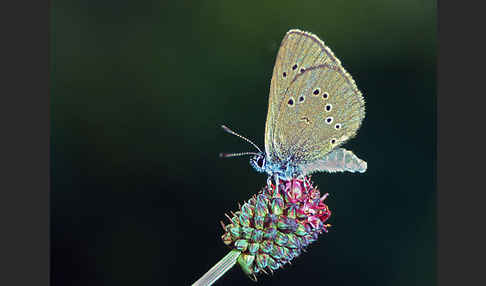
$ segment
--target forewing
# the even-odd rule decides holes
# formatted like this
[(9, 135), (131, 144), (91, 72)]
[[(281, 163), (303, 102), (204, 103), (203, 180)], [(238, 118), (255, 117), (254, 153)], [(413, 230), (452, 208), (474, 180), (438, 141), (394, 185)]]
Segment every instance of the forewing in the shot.
[(278, 151), (274, 143), (276, 121), (279, 113), (285, 100), (287, 92), (291, 84), (296, 78), (296, 77), (307, 69), (323, 64), (327, 64), (333, 66), (340, 66), (340, 62), (318, 37), (310, 33), (294, 29), (287, 32), (282, 42), (278, 52), (271, 81), (268, 109), (265, 130), (265, 150), (267, 155), (272, 159), (278, 159)]

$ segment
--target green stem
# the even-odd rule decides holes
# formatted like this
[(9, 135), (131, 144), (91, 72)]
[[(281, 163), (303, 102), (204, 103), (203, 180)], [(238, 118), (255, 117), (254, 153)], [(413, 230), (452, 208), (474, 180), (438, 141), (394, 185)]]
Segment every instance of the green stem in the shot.
[(225, 256), (215, 265), (199, 279), (194, 283), (193, 282), (192, 286), (207, 286), (211, 285), (221, 277), (225, 273), (236, 264), (238, 256), (242, 253), (237, 250), (232, 250)]

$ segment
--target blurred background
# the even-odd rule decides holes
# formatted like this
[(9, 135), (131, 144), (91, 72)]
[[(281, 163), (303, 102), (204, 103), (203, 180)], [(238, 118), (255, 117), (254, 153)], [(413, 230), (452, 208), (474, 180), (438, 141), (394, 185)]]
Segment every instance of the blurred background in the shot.
[[(358, 135), (344, 146), (369, 163), (365, 174), (315, 174), (313, 180), (323, 192), (331, 193), (326, 201), (333, 214), (328, 222), (333, 225), (328, 234), (324, 234), (288, 267), (272, 276), (259, 276), (259, 285), (293, 285), (300, 282), (318, 285), (434, 285), (436, 281), (436, 62), (437, 47), (436, 2), (426, 0), (362, 1), (125, 1), (51, 1), (50, 17), (51, 190), (51, 285), (190, 285), (229, 251), (219, 237), (223, 233), (219, 223), (225, 212), (237, 209), (237, 203), (246, 200), (265, 184), (266, 176), (255, 172), (248, 164), (248, 158), (219, 159), (218, 152), (252, 151), (251, 146), (223, 132), (219, 125), (226, 124), (263, 147), (264, 131), (271, 75), (280, 41), (289, 29), (298, 28), (316, 34), (330, 47), (353, 77), (365, 97), (367, 114)], [(237, 266), (221, 278), (215, 285), (254, 285)]]

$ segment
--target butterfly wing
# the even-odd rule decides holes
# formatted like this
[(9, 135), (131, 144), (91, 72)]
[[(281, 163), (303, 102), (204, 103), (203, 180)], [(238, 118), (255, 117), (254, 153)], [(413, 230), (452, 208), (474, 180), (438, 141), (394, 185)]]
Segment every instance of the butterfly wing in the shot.
[(303, 174), (307, 175), (316, 172), (344, 172), (344, 171), (365, 173), (367, 167), (367, 163), (356, 156), (354, 153), (343, 148), (336, 148), (324, 156), (323, 158), (306, 163), (302, 164), (301, 169)]
[(288, 90), (291, 84), (300, 73), (311, 67), (326, 63), (333, 66), (340, 66), (340, 62), (334, 55), (330, 49), (317, 37), (309, 33), (294, 29), (287, 32), (282, 42), (278, 52), (271, 81), (268, 110), (265, 129), (265, 151), (270, 160), (280, 160), (278, 152), (274, 143), (275, 131), (278, 115), (281, 110), (283, 104)]
[(296, 76), (283, 96), (283, 102), (277, 112), (277, 118), (275, 122), (273, 139), (274, 153), (282, 160), (290, 160), (297, 165), (319, 159), (355, 135), (360, 126), (365, 114), (364, 100), (351, 77), (344, 70), (341, 66), (324, 64), (309, 68), (302, 73)]

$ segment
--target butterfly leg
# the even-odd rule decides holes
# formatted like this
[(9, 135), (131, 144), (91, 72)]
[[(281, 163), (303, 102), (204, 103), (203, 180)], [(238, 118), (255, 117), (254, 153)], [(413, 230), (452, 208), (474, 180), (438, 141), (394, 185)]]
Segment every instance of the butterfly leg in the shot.
[(275, 178), (276, 184), (276, 191), (278, 194), (279, 190), (278, 187), (279, 189), (279, 181), (278, 172), (275, 176), (276, 180)]

